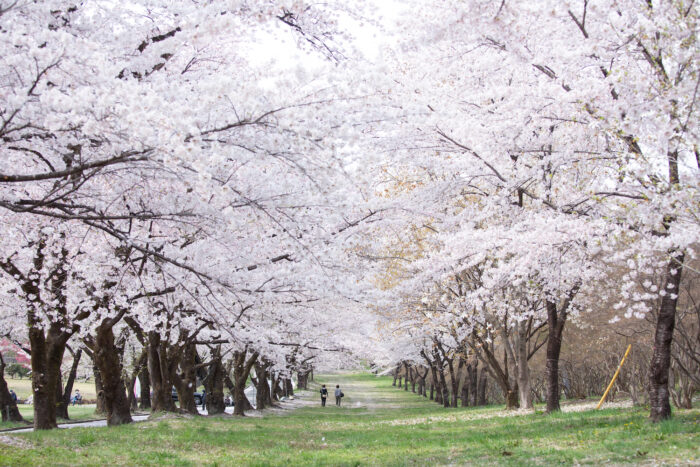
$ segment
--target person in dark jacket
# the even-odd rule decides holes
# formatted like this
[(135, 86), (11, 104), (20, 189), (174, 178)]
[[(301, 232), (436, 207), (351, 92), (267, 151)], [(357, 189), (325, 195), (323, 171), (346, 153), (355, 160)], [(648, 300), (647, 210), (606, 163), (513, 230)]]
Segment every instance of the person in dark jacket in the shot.
[(344, 395), (340, 388), (339, 389), (339, 385), (336, 385), (335, 394), (336, 402), (336, 404), (339, 408), (341, 405), (341, 400)]
[(325, 407), (326, 403), (326, 400), (328, 396), (328, 392), (326, 387), (325, 384), (324, 384), (320, 390), (322, 405), (322, 407)]

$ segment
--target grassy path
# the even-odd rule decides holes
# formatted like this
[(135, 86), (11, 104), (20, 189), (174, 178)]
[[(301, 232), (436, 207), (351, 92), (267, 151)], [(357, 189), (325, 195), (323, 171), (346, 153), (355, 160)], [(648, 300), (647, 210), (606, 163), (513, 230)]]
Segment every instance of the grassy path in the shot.
[[(631, 408), (565, 413), (549, 416), (540, 414), (520, 415), (505, 412), (501, 407), (444, 409), (409, 392), (392, 388), (390, 378), (378, 378), (368, 375), (317, 376), (316, 386), (294, 403), (295, 410), (275, 410), (262, 418), (202, 417), (195, 418), (173, 417), (116, 428), (90, 429), (86, 428), (0, 437), (0, 465), (347, 465), (458, 465), (471, 464), (540, 465), (585, 463), (696, 465), (700, 463), (700, 410), (677, 411), (674, 420), (653, 427), (647, 420), (645, 410)], [(332, 396), (327, 407), (321, 408), (317, 387), (319, 383), (327, 383), (330, 395), (338, 383), (346, 394), (341, 408), (335, 407)]]

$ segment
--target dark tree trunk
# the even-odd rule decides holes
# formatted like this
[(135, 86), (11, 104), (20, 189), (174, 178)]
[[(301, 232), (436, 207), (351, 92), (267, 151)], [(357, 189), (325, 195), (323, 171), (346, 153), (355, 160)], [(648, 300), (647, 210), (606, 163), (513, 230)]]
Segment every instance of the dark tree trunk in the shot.
[(471, 397), (471, 401), (470, 405), (475, 406), (479, 405), (478, 404), (478, 362), (477, 360), (473, 365), (468, 363), (467, 368), (467, 380), (465, 380), (465, 384), (468, 384)]
[(404, 362), (405, 379), (403, 380), (405, 381), (404, 388), (405, 391), (408, 391), (408, 383), (411, 376), (411, 372), (409, 364), (406, 362)]
[(432, 379), (431, 383), (431, 396), (430, 400), (434, 400), (437, 403), (442, 403), (442, 390), (440, 386), (440, 382), (438, 378), (437, 371), (434, 364), (431, 363), (431, 375)]
[[(148, 365), (144, 365), (138, 375), (140, 386), (140, 395), (139, 408), (143, 410), (151, 408), (150, 385), (150, 378), (148, 369)], [(148, 358), (148, 352), (147, 355)]]
[(666, 293), (662, 298), (657, 318), (653, 351), (649, 375), (649, 383), (650, 417), (653, 422), (658, 422), (670, 418), (672, 414), (669, 398), (669, 374), (671, 358), (671, 348), (675, 323), (677, 303), (682, 269), (685, 255), (676, 251), (670, 251), (671, 258), (668, 264), (663, 289)]
[(137, 396), (135, 389), (135, 383), (147, 363), (147, 350), (144, 348), (140, 356), (133, 361), (133, 372), (126, 382), (126, 386), (130, 410), (134, 413), (138, 408)]
[(309, 372), (306, 370), (299, 370), (297, 373), (297, 388), (300, 390), (307, 390), (308, 388), (308, 380)]
[(426, 368), (424, 373), (420, 374), (419, 370), (417, 368), (417, 372), (419, 379), (420, 377), (420, 383), (419, 392), (423, 397), (427, 397), (426, 388), (427, 383), (427, 379), (426, 379), (428, 375), (430, 370)]
[(451, 396), (451, 407), (455, 408), (458, 406), (459, 382), (459, 370), (462, 366), (461, 359), (457, 371), (455, 371), (454, 364), (454, 359), (447, 359), (448, 363), (448, 369), (450, 374)]
[(517, 390), (509, 390), (505, 395), (506, 405), (506, 409), (509, 410), (514, 409), (519, 407), (519, 401), (518, 394)]
[(445, 375), (444, 373), (444, 369), (438, 367), (438, 375), (440, 379), (440, 383), (441, 401), (444, 407), (446, 408), (450, 406), (449, 391), (446, 381)]
[(285, 392), (285, 396), (288, 398), (292, 396), (294, 396), (294, 391), (292, 382), (291, 378), (285, 378), (284, 381)]
[(461, 394), (462, 407), (467, 407), (469, 404), (469, 379), (470, 378), (466, 377), (462, 385)]
[(178, 411), (172, 398), (172, 381), (165, 354), (167, 350), (166, 343), (162, 342), (159, 334), (154, 331), (150, 331), (148, 337), (148, 371), (150, 378), (150, 383), (153, 393), (151, 401), (151, 408), (152, 412), (164, 411), (173, 412)]
[(64, 400), (63, 395), (64, 395), (63, 391), (62, 378), (60, 372), (58, 380), (56, 387), (56, 413), (57, 419), (69, 420), (68, 407), (68, 403)]
[(65, 386), (63, 393), (61, 396), (61, 400), (66, 409), (65, 414), (67, 420), (68, 414), (67, 408), (70, 403), (71, 395), (73, 391), (73, 387), (77, 374), (77, 370), (81, 359), (82, 353), (82, 349), (78, 349), (73, 355), (73, 360), (69, 374)]
[(431, 371), (432, 371), (433, 383), (435, 387), (435, 402), (439, 404), (443, 404), (443, 399), (444, 393), (442, 383), (439, 376), (439, 372), (433, 364)]
[(272, 405), (271, 390), (268, 380), (268, 374), (267, 368), (270, 366), (266, 363), (256, 362), (255, 367), (256, 377), (254, 381), (256, 388), (256, 410), (260, 411), (261, 410)]
[(138, 408), (138, 404), (135, 389), (135, 382), (137, 378), (137, 375), (130, 379), (127, 383), (126, 387), (127, 391), (127, 397), (129, 406), (131, 412), (135, 412)]
[(271, 387), (271, 393), (273, 401), (279, 401), (282, 397), (286, 397), (286, 384), (284, 378), (277, 373), (275, 381), (275, 387)]
[(33, 276), (38, 274), (44, 269), (45, 261), (46, 236), (42, 234), (36, 246), (32, 269), (25, 275), (13, 264), (11, 258), (0, 262), (0, 268), (20, 282), (20, 286), (27, 298), (26, 316), (31, 358), (32, 376), (32, 392), (34, 404), (34, 430), (56, 428), (57, 387), (64, 352), (67, 341), (76, 330), (67, 320), (65, 285), (68, 275), (65, 268), (68, 250), (62, 247), (56, 262), (49, 272), (48, 283), (51, 287), (47, 299), (51, 301), (52, 321), (47, 328), (37, 313), (37, 305), (47, 304), (41, 301), (42, 294)]
[(547, 384), (546, 405), (546, 411), (549, 413), (560, 410), (559, 368), (558, 367), (561, 348), (562, 338), (563, 331), (567, 316), (566, 311), (560, 312), (557, 311), (557, 305), (553, 302), (547, 300), (548, 325), (549, 333), (546, 352), (546, 363), (545, 372)]
[(114, 319), (104, 321), (96, 330), (94, 356), (101, 375), (108, 426), (115, 426), (132, 422), (130, 407), (122, 374), (122, 366), (119, 356), (122, 352), (116, 345), (113, 331)]
[(175, 384), (179, 402), (180, 410), (193, 415), (199, 415), (194, 396), (196, 385), (196, 366), (195, 362), (196, 356), (196, 345), (192, 343), (186, 345), (183, 349), (179, 364), (181, 372), (177, 373), (177, 366), (172, 361), (170, 364), (172, 379)]
[(224, 392), (224, 383), (225, 371), (221, 356), (221, 346), (219, 345), (212, 351), (212, 361), (209, 366), (206, 378), (204, 380), (204, 384), (206, 391), (206, 396), (207, 410), (209, 415), (221, 414), (225, 412)]
[(396, 386), (399, 371), (399, 367), (397, 365), (397, 367), (393, 372), (393, 379), (392, 386)]
[(102, 378), (99, 369), (93, 358), (93, 372), (95, 384), (96, 398), (96, 404), (95, 415), (106, 415), (106, 410), (102, 380)]
[(402, 376), (399, 376), (398, 379), (398, 388), (401, 389), (402, 387), (402, 378), (403, 380)]
[(271, 372), (267, 371), (267, 375), (270, 381), (270, 397), (271, 401), (278, 401), (282, 395), (282, 390), (280, 386), (281, 381), (278, 372)]
[[(233, 381), (229, 376), (225, 376), (224, 383), (228, 389), (234, 401), (234, 404), (239, 405), (235, 400), (234, 394), (236, 390), (235, 385)], [(241, 410), (244, 411), (253, 410), (253, 406), (243, 392), (243, 396), (241, 406)]]
[(487, 405), (487, 385), (488, 371), (486, 368), (482, 368), (480, 374), (478, 385), (478, 405), (483, 406)]
[(24, 420), (18, 409), (16, 401), (12, 397), (10, 393), (4, 376), (5, 364), (1, 354), (0, 355), (0, 410), (2, 414), (2, 421), (5, 422), (9, 421), (14, 422), (23, 422)]
[(246, 361), (246, 351), (234, 352), (233, 379), (233, 386), (234, 410), (233, 414), (239, 416), (245, 416), (244, 411), (249, 410), (250, 404), (245, 395), (245, 385), (251, 370), (258, 357), (258, 352), (253, 353)]
[(60, 369), (65, 348), (66, 339), (61, 330), (61, 326), (57, 324), (51, 324), (45, 337), (43, 329), (30, 324), (29, 335), (31, 350), (32, 381), (34, 412), (34, 430), (52, 429), (57, 427), (56, 417), (57, 399), (57, 387), (59, 383)]

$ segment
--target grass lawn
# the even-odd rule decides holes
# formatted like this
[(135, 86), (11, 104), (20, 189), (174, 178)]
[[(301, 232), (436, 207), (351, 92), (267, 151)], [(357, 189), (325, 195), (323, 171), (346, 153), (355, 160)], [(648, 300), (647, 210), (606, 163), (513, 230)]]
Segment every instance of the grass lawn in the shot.
[(699, 464), (700, 460), (700, 409), (676, 411), (673, 420), (656, 425), (649, 423), (646, 410), (633, 408), (556, 414), (551, 416), (541, 414), (513, 415), (500, 407), (444, 409), (411, 393), (391, 387), (391, 379), (363, 375), (317, 376), (316, 380), (333, 386), (338, 382), (346, 395), (343, 408), (320, 407), (316, 390), (303, 395), (315, 404), (264, 418), (187, 418), (175, 417), (114, 428), (84, 428), (12, 435), (14, 445), (0, 443), (0, 465), (74, 465), (78, 464), (205, 465), (415, 465), (478, 464), (528, 465), (575, 464)]

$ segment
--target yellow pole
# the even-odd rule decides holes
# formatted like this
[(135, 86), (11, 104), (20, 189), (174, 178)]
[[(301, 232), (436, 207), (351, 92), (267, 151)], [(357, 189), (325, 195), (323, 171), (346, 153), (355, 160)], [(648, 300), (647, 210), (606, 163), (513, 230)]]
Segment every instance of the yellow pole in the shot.
[(605, 400), (615, 381), (618, 376), (622, 366), (631, 349), (631, 343), (627, 349), (616, 371), (599, 402), (595, 410), (600, 409)]

